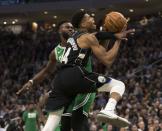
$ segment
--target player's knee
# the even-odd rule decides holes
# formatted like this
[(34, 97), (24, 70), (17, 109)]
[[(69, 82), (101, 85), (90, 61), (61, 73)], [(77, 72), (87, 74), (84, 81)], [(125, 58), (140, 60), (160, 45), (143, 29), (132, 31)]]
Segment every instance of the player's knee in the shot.
[(115, 86), (113, 87), (112, 88), (110, 92), (111, 95), (112, 92), (116, 92), (117, 93), (122, 97), (123, 93), (124, 95), (125, 89), (125, 84), (121, 81), (117, 81)]
[(119, 81), (119, 85), (122, 89), (123, 87), (124, 92), (125, 90), (125, 84), (121, 81)]

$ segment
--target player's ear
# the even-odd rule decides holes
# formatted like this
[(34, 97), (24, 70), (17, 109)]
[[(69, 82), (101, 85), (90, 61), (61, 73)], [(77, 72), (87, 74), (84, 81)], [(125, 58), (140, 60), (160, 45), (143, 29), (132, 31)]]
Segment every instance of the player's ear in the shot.
[(86, 27), (86, 23), (85, 22), (81, 22), (80, 25), (80, 27)]

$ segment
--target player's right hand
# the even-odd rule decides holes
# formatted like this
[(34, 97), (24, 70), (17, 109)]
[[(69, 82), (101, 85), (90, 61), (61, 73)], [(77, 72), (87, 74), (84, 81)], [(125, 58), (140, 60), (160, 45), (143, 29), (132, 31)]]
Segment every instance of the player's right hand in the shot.
[(132, 29), (126, 30), (126, 28), (122, 28), (124, 29), (120, 32), (119, 33), (115, 33), (115, 37), (120, 40), (127, 40), (127, 35), (132, 34), (132, 36), (135, 32), (135, 29)]
[(19, 95), (23, 92), (29, 90), (31, 87), (32, 89), (33, 84), (29, 81), (25, 84), (24, 84), (22, 88), (15, 93), (18, 95)]

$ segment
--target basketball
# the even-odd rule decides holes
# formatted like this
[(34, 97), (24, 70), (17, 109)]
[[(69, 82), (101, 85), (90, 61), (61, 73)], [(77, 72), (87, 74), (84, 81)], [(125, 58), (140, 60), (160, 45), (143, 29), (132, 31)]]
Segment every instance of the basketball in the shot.
[(127, 23), (127, 20), (124, 16), (124, 15), (118, 12), (111, 12), (107, 14), (106, 15), (106, 16), (104, 20), (104, 27), (106, 31), (113, 32), (121, 32), (123, 28)]

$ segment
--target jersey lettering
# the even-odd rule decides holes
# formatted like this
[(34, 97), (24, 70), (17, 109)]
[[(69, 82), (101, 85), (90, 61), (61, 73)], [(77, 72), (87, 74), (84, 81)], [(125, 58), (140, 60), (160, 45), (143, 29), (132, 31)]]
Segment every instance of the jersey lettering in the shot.
[(74, 39), (75, 38), (70, 38), (66, 41), (70, 44), (71, 44), (72, 47), (74, 51), (77, 50), (78, 50), (78, 48), (76, 43)]
[(28, 113), (28, 118), (36, 118), (36, 113)]
[(61, 60), (61, 63), (67, 64), (68, 60), (68, 57), (70, 53), (71, 49), (71, 47), (69, 47), (64, 55)]

